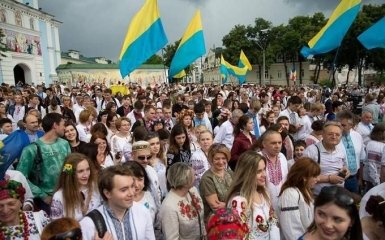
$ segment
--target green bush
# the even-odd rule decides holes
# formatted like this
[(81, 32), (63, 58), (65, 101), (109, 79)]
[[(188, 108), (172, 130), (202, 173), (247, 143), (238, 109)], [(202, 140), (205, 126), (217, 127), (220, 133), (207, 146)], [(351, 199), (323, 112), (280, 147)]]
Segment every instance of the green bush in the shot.
[(327, 79), (322, 79), (324, 80), (320, 80), (318, 83), (319, 85), (323, 87), (327, 87), (332, 88), (333, 86), (333, 85), (332, 81)]

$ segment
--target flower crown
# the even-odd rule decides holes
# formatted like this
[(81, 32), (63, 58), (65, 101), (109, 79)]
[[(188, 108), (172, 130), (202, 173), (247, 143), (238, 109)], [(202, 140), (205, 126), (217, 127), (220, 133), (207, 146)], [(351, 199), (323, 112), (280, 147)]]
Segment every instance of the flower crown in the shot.
[(73, 168), (72, 164), (70, 164), (68, 163), (64, 165), (62, 172), (63, 172), (70, 175), (73, 173)]
[(3, 200), (9, 198), (13, 198), (21, 200), (22, 203), (24, 201), (25, 189), (20, 182), (19, 182), (12, 180), (1, 180), (0, 183), (0, 200)]

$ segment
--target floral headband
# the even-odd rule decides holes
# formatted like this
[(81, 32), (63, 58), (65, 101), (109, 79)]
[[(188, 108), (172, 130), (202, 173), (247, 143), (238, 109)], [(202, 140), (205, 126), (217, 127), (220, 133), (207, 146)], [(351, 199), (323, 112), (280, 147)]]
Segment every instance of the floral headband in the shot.
[(24, 202), (25, 190), (21, 183), (13, 180), (1, 180), (0, 183), (0, 200), (8, 199), (9, 198), (13, 198), (18, 199), (22, 202)]

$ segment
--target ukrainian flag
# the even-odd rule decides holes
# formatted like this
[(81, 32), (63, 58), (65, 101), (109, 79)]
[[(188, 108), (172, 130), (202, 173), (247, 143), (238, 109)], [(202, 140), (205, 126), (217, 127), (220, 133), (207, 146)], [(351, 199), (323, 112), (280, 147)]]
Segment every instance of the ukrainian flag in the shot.
[(174, 56), (170, 65), (169, 74), (169, 78), (173, 78), (186, 68), (190, 64), (198, 58), (206, 53), (205, 45), (203, 31), (201, 20), (201, 15), (198, 9), (186, 30), (183, 36)]
[(361, 0), (342, 0), (332, 14), (327, 23), (308, 43), (309, 48), (305, 46), (301, 49), (301, 53), (305, 58), (311, 55), (315, 55), (329, 52), (339, 47), (344, 37), (357, 15), (360, 9), (361, 5)]
[(375, 48), (385, 48), (385, 17), (381, 19), (365, 31), (358, 36), (358, 39), (365, 48), (369, 50)]
[(248, 68), (248, 66), (246, 66), (242, 68), (232, 65), (226, 61), (223, 57), (223, 55), (221, 55), (221, 63), (220, 70), (222, 75), (225, 69), (226, 69), (228, 73), (238, 78), (239, 79), (246, 76)]
[(157, 0), (146, 0), (144, 5), (134, 17), (131, 22), (129, 27), (121, 50), (119, 59), (120, 61), (120, 71), (123, 78), (128, 75), (139, 66), (168, 43), (168, 41), (161, 21), (158, 7)]
[(228, 70), (225, 66), (221, 64), (220, 67), (220, 71), (222, 82), (222, 84), (226, 83), (228, 80), (229, 74)]
[[(238, 64), (238, 67), (242, 68), (247, 67), (247, 68), (250, 72), (252, 69), (252, 67), (248, 59), (244, 53), (243, 50), (241, 50), (240, 57)], [(246, 82), (246, 76), (247, 75), (238, 77), (239, 81), (240, 86), (241, 85)]]

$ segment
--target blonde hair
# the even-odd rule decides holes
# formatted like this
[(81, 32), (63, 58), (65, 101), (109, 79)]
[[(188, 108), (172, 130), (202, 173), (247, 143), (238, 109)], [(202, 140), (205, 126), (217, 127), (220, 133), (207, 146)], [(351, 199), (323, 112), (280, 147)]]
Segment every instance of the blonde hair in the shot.
[(254, 151), (249, 150), (241, 154), (238, 161), (237, 166), (234, 173), (232, 183), (228, 191), (227, 200), (227, 205), (234, 196), (239, 195), (243, 197), (247, 200), (247, 207), (252, 210), (253, 198), (255, 192), (258, 192), (262, 194), (266, 200), (270, 203), (270, 198), (266, 190), (265, 186), (258, 186), (256, 181), (256, 177), (260, 161), (264, 161), (266, 165), (266, 161), (264, 157)]

